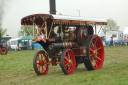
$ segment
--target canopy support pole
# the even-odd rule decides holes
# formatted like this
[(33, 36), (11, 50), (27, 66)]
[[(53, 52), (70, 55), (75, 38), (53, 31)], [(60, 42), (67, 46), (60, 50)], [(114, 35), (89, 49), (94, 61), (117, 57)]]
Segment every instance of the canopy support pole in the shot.
[[(38, 32), (39, 27), (35, 24), (37, 23), (33, 23), (37, 26), (37, 34)], [(44, 22), (43, 25), (42, 24), (41, 29), (44, 25)], [(41, 34), (44, 36), (42, 32), (41, 30)], [(38, 33), (36, 36), (37, 38)]]
[(53, 21), (51, 27), (48, 37), (48, 39), (49, 39), (51, 31), (53, 26)]
[(62, 29), (62, 23), (61, 25), (61, 40), (63, 40), (63, 36)]
[(101, 30), (102, 26), (101, 27), (98, 33), (99, 34)]
[(46, 32), (46, 40), (47, 38), (47, 22), (45, 20), (45, 24)]
[(26, 26), (26, 22), (25, 25), (33, 41), (33, 38), (29, 30), (27, 24)]
[(33, 34), (35, 40), (35, 26), (33, 22)]
[(95, 25), (95, 33), (97, 36), (97, 29), (96, 31), (97, 27), (96, 29), (96, 23)]

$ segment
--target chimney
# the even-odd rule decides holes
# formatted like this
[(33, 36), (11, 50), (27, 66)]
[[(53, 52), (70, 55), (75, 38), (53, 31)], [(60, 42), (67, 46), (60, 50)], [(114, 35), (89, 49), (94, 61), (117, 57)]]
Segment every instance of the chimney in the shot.
[(1, 28), (0, 30), (0, 45), (1, 43)]
[(56, 14), (56, 5), (55, 0), (49, 0), (50, 6), (50, 12), (49, 10), (50, 14)]

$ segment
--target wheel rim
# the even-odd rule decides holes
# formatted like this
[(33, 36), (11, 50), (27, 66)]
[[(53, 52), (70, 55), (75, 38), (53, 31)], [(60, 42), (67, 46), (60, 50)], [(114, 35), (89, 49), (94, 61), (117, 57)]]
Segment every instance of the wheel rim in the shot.
[(64, 64), (64, 68), (66, 72), (66, 73), (71, 74), (74, 72), (76, 64), (75, 57), (72, 51), (71, 50), (67, 50), (64, 55), (64, 59), (63, 60)]
[(101, 68), (104, 60), (104, 50), (103, 45), (101, 40), (98, 36), (94, 36), (96, 37), (93, 37), (90, 43), (89, 53), (90, 59), (90, 61), (94, 69), (98, 69)]
[(49, 65), (45, 63), (49, 62), (48, 57), (47, 58), (44, 51), (40, 51), (37, 55), (36, 60), (36, 68), (39, 73), (43, 75), (47, 73), (49, 68)]
[(3, 55), (7, 54), (7, 48), (5, 47), (3, 47), (1, 51), (2, 56)]

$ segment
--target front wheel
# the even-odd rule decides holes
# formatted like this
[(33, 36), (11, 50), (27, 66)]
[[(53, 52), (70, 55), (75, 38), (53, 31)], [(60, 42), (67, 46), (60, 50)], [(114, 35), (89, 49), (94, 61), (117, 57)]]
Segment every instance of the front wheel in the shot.
[(60, 65), (64, 73), (64, 74), (69, 75), (67, 74), (72, 74), (74, 71), (76, 66), (76, 62), (75, 57), (73, 51), (69, 49), (65, 49), (62, 53), (61, 58), (61, 64)]
[(35, 71), (37, 75), (44, 75), (48, 72), (49, 66), (50, 65), (46, 63), (50, 61), (49, 60), (47, 56), (46, 55), (45, 51), (38, 51), (35, 55), (33, 61), (33, 66)]
[(102, 40), (100, 39), (101, 38), (95, 35), (91, 36), (90, 35), (87, 41), (87, 45), (86, 43), (87, 47), (87, 56), (84, 57), (84, 63), (87, 69), (90, 70), (100, 69), (102, 67), (104, 59), (104, 48), (102, 42)]

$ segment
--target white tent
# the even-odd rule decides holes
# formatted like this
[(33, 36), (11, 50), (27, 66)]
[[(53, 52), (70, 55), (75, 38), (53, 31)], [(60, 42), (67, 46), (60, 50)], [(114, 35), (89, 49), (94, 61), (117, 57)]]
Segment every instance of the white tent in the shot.
[[(98, 30), (96, 31), (99, 37), (101, 37), (105, 36), (105, 34), (102, 29), (103, 28), (99, 29), (101, 28), (96, 28)], [(92, 29), (94, 29), (94, 35), (95, 33), (95, 28)]]
[(123, 36), (127, 36), (128, 38), (128, 27), (125, 27), (123, 34)]

